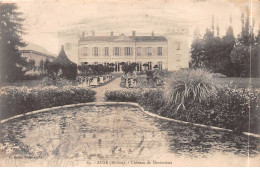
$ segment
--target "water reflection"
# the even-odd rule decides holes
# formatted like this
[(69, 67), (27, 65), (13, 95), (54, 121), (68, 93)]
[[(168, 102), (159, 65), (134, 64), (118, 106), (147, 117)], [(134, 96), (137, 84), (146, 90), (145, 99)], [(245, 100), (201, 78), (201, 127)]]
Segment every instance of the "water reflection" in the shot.
[(163, 120), (155, 119), (146, 115), (137, 108), (128, 106), (111, 105), (109, 106), (86, 106), (74, 108), (61, 109), (34, 115), (30, 115), (22, 118), (16, 119), (0, 125), (0, 150), (2, 158), (17, 157), (37, 157), (49, 161), (58, 159), (80, 160), (115, 159), (130, 160), (134, 159), (143, 160), (157, 160), (170, 154), (176, 157), (185, 157), (198, 158), (208, 157), (218, 152), (232, 154), (238, 156), (245, 157), (249, 155), (254, 156), (259, 153), (259, 139), (251, 138), (248, 146), (248, 138), (242, 135), (224, 132), (216, 131), (205, 128), (196, 127), (191, 125), (183, 125)]

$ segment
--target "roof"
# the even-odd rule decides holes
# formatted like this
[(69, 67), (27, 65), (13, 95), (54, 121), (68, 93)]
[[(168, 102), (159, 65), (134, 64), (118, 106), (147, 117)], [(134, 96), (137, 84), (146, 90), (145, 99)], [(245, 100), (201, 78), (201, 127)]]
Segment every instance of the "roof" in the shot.
[(28, 45), (24, 47), (20, 47), (19, 50), (22, 51), (28, 52), (31, 51), (44, 55), (49, 57), (53, 57), (57, 56), (53, 54), (48, 51), (44, 48), (38, 45), (32, 43), (28, 43)]
[(143, 41), (151, 42), (155, 41), (153, 42), (162, 41), (167, 41), (167, 39), (163, 36), (135, 36), (134, 38), (131, 36), (126, 36), (123, 34), (119, 36), (88, 36), (80, 39), (80, 41), (132, 41), (143, 42)]
[(69, 59), (66, 54), (64, 50), (64, 46), (61, 46), (61, 49), (58, 56), (53, 62), (53, 63), (57, 63), (63, 65), (77, 65)]
[(155, 37), (149, 36), (136, 36), (135, 39), (137, 41), (150, 41), (148, 42), (153, 41), (167, 41), (167, 39), (163, 36), (153, 36)]

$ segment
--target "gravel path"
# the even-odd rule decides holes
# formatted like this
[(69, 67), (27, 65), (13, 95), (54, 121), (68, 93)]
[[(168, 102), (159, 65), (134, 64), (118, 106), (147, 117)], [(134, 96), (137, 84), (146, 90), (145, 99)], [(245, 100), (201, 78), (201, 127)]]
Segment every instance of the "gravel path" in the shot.
[(106, 85), (95, 88), (92, 89), (95, 90), (97, 92), (96, 97), (96, 102), (105, 102), (105, 91), (110, 90), (121, 89), (120, 85), (121, 79), (120, 77), (115, 79), (111, 82), (110, 82), (107, 84)]

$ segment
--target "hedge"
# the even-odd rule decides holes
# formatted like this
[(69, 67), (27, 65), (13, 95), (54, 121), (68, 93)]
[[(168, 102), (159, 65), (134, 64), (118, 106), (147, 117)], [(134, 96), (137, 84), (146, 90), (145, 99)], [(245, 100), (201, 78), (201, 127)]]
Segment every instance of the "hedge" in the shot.
[(70, 86), (60, 87), (50, 86), (42, 88), (36, 88), (20, 87), (8, 86), (0, 89), (0, 119), (7, 118), (16, 115), (28, 112), (41, 109), (46, 108), (71, 104), (90, 102), (94, 101), (96, 92), (94, 90), (86, 89), (82, 87), (76, 87)]
[(164, 93), (162, 89), (142, 89), (138, 90), (134, 89), (118, 90), (107, 91), (105, 94), (108, 100), (113, 101), (135, 102), (142, 106), (145, 109), (152, 112), (162, 116), (179, 120), (188, 121), (188, 122), (197, 123), (231, 129), (237, 132), (243, 132), (260, 133), (259, 125), (260, 119), (260, 92), (256, 90), (248, 89), (237, 89), (225, 88), (218, 91), (218, 97), (210, 99), (206, 102), (199, 103), (201, 102), (188, 101), (185, 103), (186, 109), (177, 109), (177, 105), (169, 104), (164, 97)]

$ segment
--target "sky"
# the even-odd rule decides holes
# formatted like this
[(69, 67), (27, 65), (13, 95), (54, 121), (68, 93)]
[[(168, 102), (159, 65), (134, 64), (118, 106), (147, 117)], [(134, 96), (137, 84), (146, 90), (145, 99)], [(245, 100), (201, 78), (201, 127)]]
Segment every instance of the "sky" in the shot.
[[(4, 0), (16, 2), (25, 19), (24, 26), (26, 34), (23, 37), (25, 41), (34, 43), (43, 47), (57, 55), (60, 49), (57, 35), (59, 31), (70, 30), (83, 30), (88, 32), (95, 31), (96, 35), (109, 35), (109, 31), (114, 31), (115, 36), (123, 33), (129, 36), (134, 29), (137, 35), (147, 35), (154, 31), (156, 35), (165, 35), (166, 32), (177, 26), (189, 27), (189, 41), (191, 42), (195, 28), (199, 28), (201, 35), (205, 32), (206, 28), (211, 28), (212, 16), (214, 16), (214, 23), (219, 25), (220, 31), (220, 35), (224, 35), (228, 26), (230, 25), (230, 16), (232, 16), (232, 25), (236, 36), (241, 30), (241, 12), (245, 12), (247, 7), (252, 10), (252, 15), (255, 21), (255, 29), (259, 30), (260, 20), (260, 0), (18, 0)], [(252, 8), (250, 8), (250, 1), (252, 1)]]

